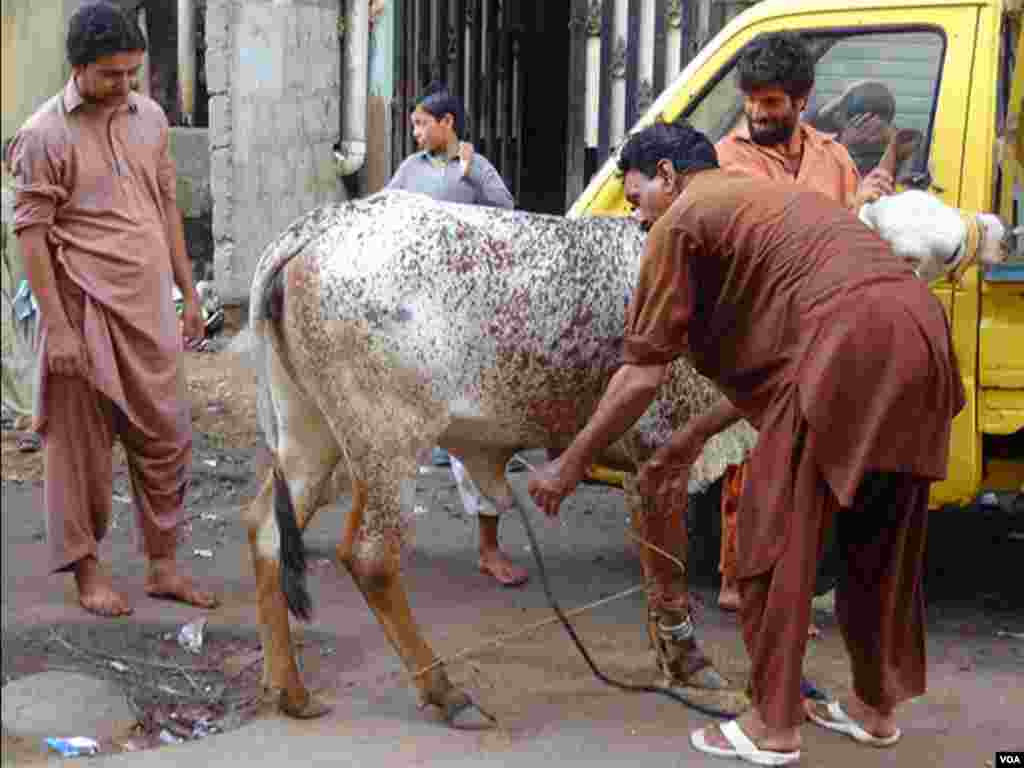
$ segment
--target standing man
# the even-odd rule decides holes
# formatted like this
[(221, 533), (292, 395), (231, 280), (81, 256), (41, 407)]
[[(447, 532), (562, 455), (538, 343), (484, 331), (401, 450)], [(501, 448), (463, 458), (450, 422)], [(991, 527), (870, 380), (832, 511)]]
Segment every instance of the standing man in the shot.
[(177, 570), (175, 555), (191, 456), (190, 410), (184, 386), (182, 334), (171, 298), (175, 282), (184, 296), (183, 329), (186, 337), (201, 338), (203, 328), (175, 192), (175, 169), (168, 151), (168, 123), (159, 105), (131, 90), (143, 62), (146, 41), (134, 20), (114, 4), (100, 2), (83, 5), (70, 19), (66, 43), (72, 74), (63, 91), (44, 104), (20, 129), (9, 152), (16, 184), (15, 225), (29, 283), (40, 307), (40, 379), (34, 425), (43, 437), (46, 455), (45, 499), (52, 570), (74, 574), (82, 607), (95, 614), (114, 618), (132, 611), (97, 560), (98, 543), (108, 531), (112, 501), (112, 444), (119, 437), (126, 450), (142, 548), (149, 562), (145, 586), (147, 594), (212, 609), (218, 601)]
[[(761, 431), (738, 516), (738, 571), (744, 641), (750, 655), (753, 708), (735, 721), (695, 732), (690, 741), (702, 752), (769, 765), (791, 764), (800, 758), (800, 725), (807, 716), (821, 725), (879, 747), (897, 743), (896, 705), (925, 691), (923, 567), (929, 485), (945, 475), (951, 420), (965, 403), (946, 318), (940, 303), (889, 246), (851, 214), (813, 190), (719, 171), (711, 143), (690, 126), (657, 124), (629, 139), (619, 158), (627, 198), (644, 227), (651, 227), (626, 322), (623, 366), (615, 373), (593, 418), (559, 459), (542, 467), (530, 480), (530, 494), (549, 516), (580, 481), (592, 458), (633, 424), (653, 401), (668, 364), (683, 354), (725, 394), (719, 404), (679, 429), (640, 470), (639, 491), (663, 509), (685, 496), (687, 473), (708, 438), (744, 416)], [(815, 575), (825, 535), (834, 524), (843, 556), (836, 611), (853, 670), (853, 694), (843, 702), (805, 709), (799, 688)]]
[[(764, 179), (793, 182), (814, 190), (855, 212), (867, 201), (893, 192), (893, 177), (886, 169), (876, 168), (862, 179), (848, 150), (834, 135), (821, 132), (800, 119), (814, 83), (814, 59), (798, 33), (780, 32), (759, 37), (742, 51), (737, 67), (739, 86), (745, 97), (744, 122), (715, 145), (721, 168)], [(719, 569), (723, 579), (717, 604), (725, 610), (735, 611), (740, 606), (736, 578), (736, 512), (749, 470), (749, 462), (728, 467), (722, 483), (721, 514), (722, 544)]]
[[(386, 186), (386, 190), (401, 190), (428, 195), (436, 200), (512, 209), (515, 203), (500, 174), (486, 158), (476, 153), (472, 144), (461, 140), (465, 132), (464, 111), (461, 101), (442, 84), (433, 83), (417, 103), (410, 117), (414, 137), (421, 150), (406, 159)], [(479, 523), (479, 569), (504, 586), (520, 586), (528, 580), (528, 572), (510, 560), (500, 548), (498, 535), (500, 518), (494, 505), (481, 497), (477, 516)], [(433, 450), (434, 463), (441, 465), (451, 462), (464, 498), (477, 496), (458, 460), (439, 448)]]

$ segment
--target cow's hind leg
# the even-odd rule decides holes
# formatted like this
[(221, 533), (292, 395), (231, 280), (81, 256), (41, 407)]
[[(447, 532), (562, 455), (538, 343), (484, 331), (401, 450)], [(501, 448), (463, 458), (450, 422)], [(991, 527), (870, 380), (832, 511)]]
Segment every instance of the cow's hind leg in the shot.
[[(489, 725), (493, 719), (477, 707), (468, 695), (451, 683), (443, 665), (434, 665), (437, 659), (414, 619), (400, 574), (401, 530), (395, 525), (377, 525), (378, 520), (397, 521), (399, 517), (397, 506), (398, 493), (395, 487), (370, 486), (364, 481), (353, 478), (352, 508), (338, 552), (339, 559), (349, 571), (395, 650), (412, 676), (422, 704), (437, 706), (449, 723), (456, 727), (469, 728)], [(374, 520), (367, 521), (368, 514), (373, 514)]]
[(331, 432), (315, 405), (295, 387), (274, 357), (270, 367), (278, 440), (274, 447), (275, 464), (248, 514), (248, 532), (257, 585), (259, 619), (264, 659), (263, 685), (266, 689), (279, 692), (279, 706), (286, 714), (303, 718), (318, 717), (330, 709), (310, 694), (302, 682), (295, 659), (288, 616), (289, 609), (300, 618), (310, 618), (311, 606), (305, 582), (305, 557), (301, 539), (301, 529), (322, 501), (323, 490), (338, 460), (339, 450)]
[(718, 690), (726, 688), (729, 683), (714, 667), (711, 661), (698, 645), (696, 628), (691, 617), (686, 573), (675, 561), (685, 565), (687, 541), (684, 517), (686, 498), (682, 499), (677, 507), (667, 510), (659, 509), (652, 501), (641, 496), (637, 488), (635, 477), (628, 477), (624, 486), (626, 503), (634, 530), (641, 540), (641, 562), (647, 589), (648, 611), (648, 631), (658, 665), (668, 684)]

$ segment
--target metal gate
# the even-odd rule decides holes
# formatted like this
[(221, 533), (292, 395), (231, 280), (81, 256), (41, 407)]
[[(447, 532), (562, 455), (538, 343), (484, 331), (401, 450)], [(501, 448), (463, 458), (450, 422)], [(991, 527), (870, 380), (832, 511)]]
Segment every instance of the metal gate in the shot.
[(393, 157), (396, 164), (416, 149), (407, 118), (418, 97), (431, 81), (442, 81), (463, 100), (466, 112), (466, 139), (491, 161), (504, 178), (514, 196), (518, 193), (522, 171), (521, 164), (522, 72), (519, 3), (514, 0), (405, 0), (397, 6), (396, 91), (393, 101)]
[(589, 178), (621, 144), (631, 127), (704, 45), (741, 11), (754, 4), (758, 0), (574, 0), (572, 59), (570, 92), (577, 98), (572, 107), (575, 119), (570, 125), (570, 151), (574, 144), (583, 148), (582, 178), (569, 180), (569, 200), (574, 199)]

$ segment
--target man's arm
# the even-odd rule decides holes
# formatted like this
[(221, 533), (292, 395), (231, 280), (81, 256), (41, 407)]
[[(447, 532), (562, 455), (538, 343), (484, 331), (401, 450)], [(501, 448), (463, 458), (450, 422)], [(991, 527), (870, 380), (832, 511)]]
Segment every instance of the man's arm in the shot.
[(478, 203), (482, 205), (507, 209), (512, 209), (514, 205), (514, 199), (497, 170), (484, 158), (477, 156), (474, 161), (471, 156), (469, 170), (464, 175), (465, 180), (476, 189), (479, 198)]
[(622, 436), (643, 414), (654, 399), (667, 371), (666, 365), (623, 365), (613, 376), (594, 414), (588, 423), (558, 460), (558, 474), (538, 471), (530, 481), (530, 492), (537, 504), (549, 515), (556, 515), (562, 500), (571, 493), (582, 479), (587, 468), (598, 454)]
[(47, 339), (47, 363), (49, 370), (58, 375), (71, 376), (86, 376), (89, 365), (83, 340), (80, 335), (71, 325), (57, 289), (51, 253), (47, 240), (48, 225), (39, 224), (24, 228), (18, 235), (26, 278), (39, 306), (40, 320), (46, 329)]

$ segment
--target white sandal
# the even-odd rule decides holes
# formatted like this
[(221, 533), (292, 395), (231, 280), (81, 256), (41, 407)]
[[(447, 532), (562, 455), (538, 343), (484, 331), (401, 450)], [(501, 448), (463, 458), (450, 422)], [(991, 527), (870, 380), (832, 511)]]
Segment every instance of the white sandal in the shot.
[(860, 743), (876, 747), (888, 747), (897, 743), (901, 737), (901, 730), (897, 728), (892, 735), (885, 737), (875, 736), (867, 731), (844, 711), (838, 700), (834, 700), (827, 705), (827, 709), (830, 719), (823, 718), (816, 714), (813, 704), (808, 710), (808, 717), (815, 723), (827, 729), (849, 736)]
[(780, 752), (760, 749), (742, 730), (735, 719), (718, 726), (721, 733), (730, 744), (732, 748), (722, 748), (710, 744), (705, 737), (703, 729), (691, 733), (691, 743), (698, 751), (715, 756), (740, 759), (757, 765), (770, 766), (788, 765), (797, 762), (800, 757), (800, 751)]

